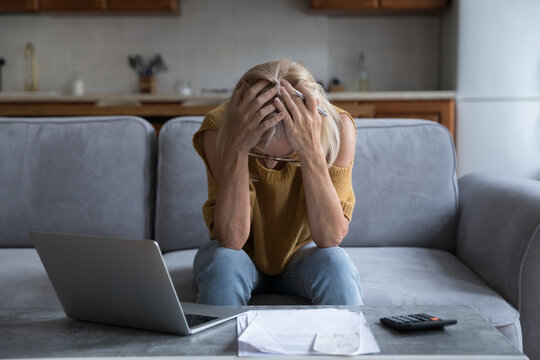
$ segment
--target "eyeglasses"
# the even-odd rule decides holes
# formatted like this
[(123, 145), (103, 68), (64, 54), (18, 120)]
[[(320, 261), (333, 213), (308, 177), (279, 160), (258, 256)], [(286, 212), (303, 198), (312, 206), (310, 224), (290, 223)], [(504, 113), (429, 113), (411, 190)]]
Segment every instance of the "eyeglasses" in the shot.
[(300, 162), (299, 158), (287, 157), (282, 157), (259, 153), (255, 151), (248, 152), (248, 156), (261, 159), (277, 161), (286, 162)]

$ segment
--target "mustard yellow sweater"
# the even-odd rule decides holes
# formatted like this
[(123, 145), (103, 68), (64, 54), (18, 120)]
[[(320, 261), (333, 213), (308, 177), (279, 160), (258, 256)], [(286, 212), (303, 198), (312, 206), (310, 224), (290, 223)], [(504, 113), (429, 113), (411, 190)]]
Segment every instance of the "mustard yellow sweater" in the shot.
[[(305, 196), (302, 179), (301, 168), (296, 165), (288, 163), (280, 170), (264, 168), (255, 158), (249, 158), (249, 168), (261, 177), (259, 181), (250, 181), (249, 187), (251, 214), (251, 229), (248, 241), (243, 248), (262, 272), (269, 275), (277, 275), (284, 271), (289, 260), (296, 251), (311, 240), (308, 222)], [(207, 168), (208, 198), (202, 208), (205, 222), (209, 230), (210, 238), (216, 239), (212, 231), (213, 227), (214, 210), (218, 185), (211, 175), (204, 153), (202, 143), (202, 133), (209, 130), (217, 132), (219, 120), (223, 114), (226, 106), (222, 104), (208, 113), (199, 130), (194, 134), (193, 141), (194, 147), (205, 163)], [(355, 201), (351, 177), (353, 164), (346, 168), (331, 166), (328, 170), (342, 205), (344, 215), (350, 220), (353, 212)], [(337, 107), (338, 113), (346, 114), (353, 121), (352, 116)]]

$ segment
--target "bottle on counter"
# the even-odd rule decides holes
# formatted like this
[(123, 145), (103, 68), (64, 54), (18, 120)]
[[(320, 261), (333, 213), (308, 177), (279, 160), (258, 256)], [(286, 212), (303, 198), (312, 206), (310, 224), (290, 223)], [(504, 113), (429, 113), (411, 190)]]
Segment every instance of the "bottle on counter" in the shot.
[(84, 82), (77, 72), (76, 71), (73, 78), (72, 87), (72, 94), (78, 96), (84, 95)]
[(365, 63), (365, 57), (364, 52), (360, 52), (359, 59), (359, 63), (357, 79), (356, 86), (356, 91), (369, 91), (369, 81), (368, 72)]
[(183, 95), (188, 96), (192, 95), (192, 87), (190, 82), (186, 80), (180, 80), (175, 83), (175, 89), (176, 93)]
[(2, 90), (2, 68), (5, 64), (5, 59), (0, 57), (0, 93)]

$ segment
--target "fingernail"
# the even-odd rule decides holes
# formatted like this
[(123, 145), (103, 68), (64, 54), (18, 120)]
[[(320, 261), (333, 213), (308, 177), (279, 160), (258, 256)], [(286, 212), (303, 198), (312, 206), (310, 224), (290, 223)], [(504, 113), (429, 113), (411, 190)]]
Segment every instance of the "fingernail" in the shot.
[(274, 100), (276, 103), (281, 103), (281, 100), (277, 97), (275, 97)]

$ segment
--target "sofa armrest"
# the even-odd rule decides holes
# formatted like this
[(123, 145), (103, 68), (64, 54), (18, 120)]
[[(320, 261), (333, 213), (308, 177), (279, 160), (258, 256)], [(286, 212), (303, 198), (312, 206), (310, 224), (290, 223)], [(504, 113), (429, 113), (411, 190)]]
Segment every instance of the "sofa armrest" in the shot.
[(462, 177), (459, 181), (459, 189), (460, 209), (457, 244), (457, 256), (509, 302), (520, 312), (523, 331), (525, 352), (540, 354), (540, 310), (538, 306), (540, 299), (540, 182), (528, 179), (520, 179), (476, 173)]

